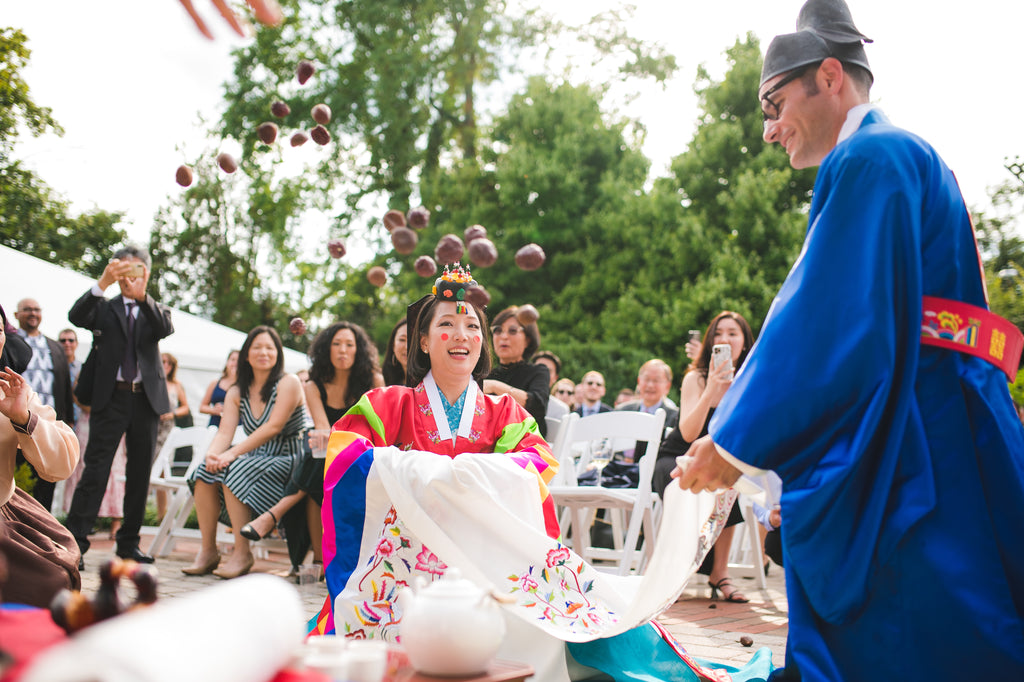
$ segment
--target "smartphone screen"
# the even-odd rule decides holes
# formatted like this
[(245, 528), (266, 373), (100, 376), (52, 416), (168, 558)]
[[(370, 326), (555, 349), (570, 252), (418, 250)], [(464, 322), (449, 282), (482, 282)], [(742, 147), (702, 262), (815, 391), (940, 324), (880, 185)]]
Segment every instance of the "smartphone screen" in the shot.
[(699, 330), (692, 330), (692, 329), (688, 331), (690, 341), (695, 341), (700, 342), (701, 338), (701, 334)]

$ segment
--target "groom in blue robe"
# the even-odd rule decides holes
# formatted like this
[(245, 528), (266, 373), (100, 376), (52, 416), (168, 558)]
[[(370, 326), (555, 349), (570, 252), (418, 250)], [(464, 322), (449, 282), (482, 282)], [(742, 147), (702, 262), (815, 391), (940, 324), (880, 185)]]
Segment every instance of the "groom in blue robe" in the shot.
[[(784, 482), (781, 510), (790, 623), (785, 670), (772, 679), (837, 680), (1024, 679), (1024, 431), (1014, 412), (1003, 370), (1013, 375), (1020, 363), (1008, 357), (1001, 371), (992, 357), (938, 347), (921, 331), (930, 319), (923, 297), (940, 297), (942, 304), (976, 306), (980, 330), (1006, 322), (988, 313), (983, 276), (971, 222), (953, 174), (926, 141), (894, 126), (868, 99), (872, 77), (860, 35), (843, 0), (811, 0), (802, 8), (795, 33), (777, 36), (767, 50), (759, 93), (765, 120), (764, 140), (782, 145), (795, 169), (819, 165), (804, 248), (771, 307), (758, 341), (712, 419), (708, 437), (694, 444), (688, 464), (672, 473), (684, 489), (711, 490), (731, 486), (742, 473), (776, 470)], [(985, 347), (997, 358), (1005, 348), (994, 342)]]

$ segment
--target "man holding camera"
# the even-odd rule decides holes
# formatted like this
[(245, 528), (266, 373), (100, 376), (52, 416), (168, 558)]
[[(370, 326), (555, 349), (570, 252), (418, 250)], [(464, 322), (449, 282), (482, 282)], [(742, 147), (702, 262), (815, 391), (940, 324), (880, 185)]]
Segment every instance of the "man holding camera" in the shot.
[[(127, 456), (123, 523), (116, 536), (116, 556), (150, 564), (154, 559), (139, 549), (139, 530), (143, 521), (160, 415), (170, 411), (168, 395), (158, 342), (173, 333), (170, 309), (154, 300), (146, 291), (150, 274), (150, 257), (143, 248), (128, 245), (116, 252), (96, 284), (75, 303), (69, 313), (69, 320), (75, 325), (92, 330), (94, 372), (91, 395), (78, 391), (79, 400), (90, 404), (90, 436), (84, 456), (84, 471), (75, 492), (66, 522), (84, 556), (89, 547), (88, 537), (96, 518), (106, 486), (113, 458), (121, 437), (125, 436)], [(104, 299), (104, 291), (116, 281), (122, 293), (112, 299)], [(79, 380), (79, 386), (89, 382), (88, 370), (84, 368)]]

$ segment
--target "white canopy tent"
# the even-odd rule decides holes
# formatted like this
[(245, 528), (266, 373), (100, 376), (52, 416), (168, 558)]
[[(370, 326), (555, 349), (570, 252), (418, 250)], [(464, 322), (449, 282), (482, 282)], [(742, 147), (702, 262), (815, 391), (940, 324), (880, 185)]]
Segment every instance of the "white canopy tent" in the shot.
[[(92, 344), (91, 330), (73, 327), (68, 320), (67, 314), (74, 302), (95, 283), (94, 279), (0, 245), (0, 301), (12, 325), (18, 326), (14, 316), (18, 300), (32, 298), (38, 301), (42, 310), (41, 328), (44, 335), (56, 339), (63, 328), (74, 328), (80, 341), (76, 359), (84, 361)], [(220, 376), (229, 352), (241, 348), (247, 333), (239, 331), (173, 308), (172, 320), (176, 331), (160, 343), (161, 351), (170, 353), (178, 359), (178, 379), (185, 387), (190, 407), (198, 425), (205, 425), (206, 417), (198, 412), (200, 401), (209, 383)], [(285, 349), (285, 369), (291, 373), (309, 367), (307, 356), (297, 351)], [(119, 293), (115, 285), (105, 292), (109, 298)]]

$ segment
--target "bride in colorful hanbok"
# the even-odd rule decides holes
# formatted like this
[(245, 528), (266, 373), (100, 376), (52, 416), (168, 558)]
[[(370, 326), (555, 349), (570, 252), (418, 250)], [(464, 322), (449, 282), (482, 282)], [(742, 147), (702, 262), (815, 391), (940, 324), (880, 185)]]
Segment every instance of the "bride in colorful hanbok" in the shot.
[(662, 539), (644, 576), (621, 577), (598, 572), (559, 541), (560, 531), (547, 485), (558, 465), (532, 417), (509, 396), (485, 396), (477, 384), (490, 372), (487, 318), (482, 310), (468, 301), (477, 282), (459, 266), (436, 280), (433, 292), (409, 308), (408, 374), (411, 386), (389, 386), (368, 391), (335, 426), (328, 445), (323, 512), (325, 568), (330, 597), (311, 623), (313, 632), (400, 642), (402, 613), (397, 595), (418, 577), (435, 581), (452, 568), (484, 589), (503, 596), (507, 635), (498, 657), (530, 663), (539, 680), (764, 680), (771, 668), (771, 651), (762, 649), (743, 670), (702, 668), (652, 619), (675, 601), (685, 585), (679, 566), (690, 566), (691, 575), (724, 523), (729, 507), (713, 496), (672, 494), (667, 499)]

